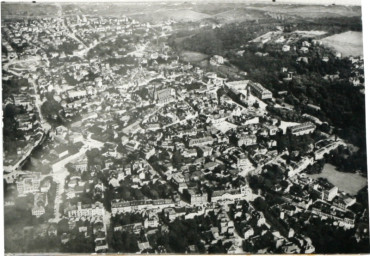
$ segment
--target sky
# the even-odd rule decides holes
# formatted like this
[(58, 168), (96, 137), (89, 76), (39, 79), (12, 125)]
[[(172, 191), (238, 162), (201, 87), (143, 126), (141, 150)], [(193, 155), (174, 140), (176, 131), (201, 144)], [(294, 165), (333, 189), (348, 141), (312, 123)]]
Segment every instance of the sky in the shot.
[[(280, 3), (309, 4), (320, 4), (324, 5), (336, 3), (334, 4), (338, 5), (361, 5), (361, 0), (276, 0), (276, 3)], [(245, 3), (252, 2), (262, 2), (271, 3), (273, 0), (138, 0), (140, 2), (187, 2), (185, 1), (192, 2), (247, 2)], [(92, 1), (86, 0), (66, 0), (62, 2), (136, 2), (137, 0), (96, 0)], [(31, 2), (31, 0), (7, 0), (4, 2)], [(37, 0), (37, 2), (54, 2), (57, 0)]]
[[(337, 5), (361, 5), (361, 0), (276, 0), (276, 3), (292, 3), (311, 4), (321, 4), (325, 5), (327, 4), (331, 4), (335, 3)], [(253, 0), (253, 2), (272, 2), (272, 0)]]

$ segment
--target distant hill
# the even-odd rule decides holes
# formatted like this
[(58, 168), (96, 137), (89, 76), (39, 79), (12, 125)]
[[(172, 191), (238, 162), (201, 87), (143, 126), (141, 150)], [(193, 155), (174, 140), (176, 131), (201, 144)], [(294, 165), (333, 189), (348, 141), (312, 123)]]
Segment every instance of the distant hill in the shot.
[(13, 18), (32, 17), (36, 17), (40, 16), (45, 17), (50, 16), (56, 16), (58, 11), (58, 7), (54, 4), (50, 3), (41, 3), (43, 4), (35, 3), (28, 3), (24, 2), (26, 3), (2, 3), (1, 6), (1, 15), (2, 19), (7, 18)]
[(216, 20), (220, 23), (243, 22), (241, 21), (252, 20), (256, 20), (264, 18), (266, 18), (266, 12), (258, 10), (254, 10), (243, 8), (234, 8), (234, 9), (219, 13), (212, 16), (212, 18)]
[(143, 22), (159, 23), (165, 20), (172, 19), (178, 22), (187, 22), (210, 21), (217, 23), (224, 24), (262, 19), (267, 17), (275, 19), (303, 19), (310, 20), (320, 18), (357, 17), (361, 17), (361, 6), (337, 6), (284, 4), (259, 3), (259, 4), (221, 2), (217, 3), (198, 2), (194, 3), (188, 2), (181, 3), (161, 2), (154, 3), (148, 2), (139, 2), (119, 3), (115, 2), (97, 3), (86, 3), (82, 2), (77, 4), (69, 3), (61, 3), (57, 5), (53, 3), (3, 3), (1, 9), (2, 18), (11, 17), (40, 16), (55, 16), (61, 7), (64, 15), (74, 15), (78, 14), (108, 16), (119, 16), (126, 15)]
[(158, 9), (160, 10), (152, 11), (148, 11), (131, 15), (132, 14), (128, 14), (128, 16), (138, 20), (138, 21), (155, 23), (171, 19), (178, 22), (193, 22), (197, 21), (211, 17), (210, 15), (198, 12), (188, 9)]
[(180, 4), (152, 5), (149, 9), (147, 5), (142, 11), (133, 14), (127, 13), (127, 15), (137, 19), (140, 21), (156, 23), (168, 19), (172, 19), (179, 22), (183, 21), (186, 22), (192, 21), (193, 22), (205, 20), (214, 21), (217, 23), (224, 24), (235, 22), (252, 21), (270, 17), (278, 19), (296, 18), (301, 19), (333, 18), (344, 17), (350, 17), (361, 16), (361, 7), (357, 6), (335, 6), (313, 5), (287, 5), (281, 4), (277, 5), (265, 4), (226, 3), (214, 4), (216, 3), (202, 3), (192, 4), (189, 3), (185, 4)]
[(338, 6), (336, 5), (332, 6), (316, 5), (282, 5), (284, 4), (276, 5), (265, 5), (260, 4), (256, 5), (252, 5), (247, 7), (248, 9), (253, 10), (257, 10), (266, 12), (273, 13), (283, 14), (289, 16), (297, 16), (303, 18), (320, 18), (341, 17), (346, 17), (361, 16), (361, 7), (357, 6)]

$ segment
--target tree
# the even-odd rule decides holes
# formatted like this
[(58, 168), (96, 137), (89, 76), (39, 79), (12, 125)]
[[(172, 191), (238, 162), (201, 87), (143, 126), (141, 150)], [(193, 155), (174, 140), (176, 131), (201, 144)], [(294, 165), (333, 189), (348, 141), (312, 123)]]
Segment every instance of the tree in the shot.
[(68, 221), (67, 219), (63, 219), (59, 221), (57, 226), (57, 230), (58, 234), (68, 233), (69, 232), (69, 228)]
[(222, 244), (221, 240), (217, 240), (219, 241), (214, 245), (211, 245), (208, 250), (208, 253), (211, 254), (225, 254), (227, 252), (225, 248)]
[(253, 202), (254, 207), (255, 205), (256, 210), (261, 211), (266, 211), (268, 208), (268, 206), (265, 200), (261, 197), (257, 197)]
[(113, 239), (111, 245), (113, 250), (117, 251), (118, 252), (131, 253), (135, 253), (139, 251), (139, 249), (137, 243), (137, 239), (135, 235), (135, 234), (128, 232), (114, 232), (113, 235)]

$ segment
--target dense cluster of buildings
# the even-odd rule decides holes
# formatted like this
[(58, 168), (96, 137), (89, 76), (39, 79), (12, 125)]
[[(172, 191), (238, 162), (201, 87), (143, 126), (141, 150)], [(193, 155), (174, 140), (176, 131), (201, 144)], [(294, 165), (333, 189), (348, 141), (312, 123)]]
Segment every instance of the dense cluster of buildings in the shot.
[[(154, 44), (152, 39), (165, 36), (171, 25), (165, 24), (160, 30), (152, 29), (150, 25), (127, 18), (108, 18), (77, 15), (64, 18), (45, 18), (7, 24), (4, 30), (6, 52), (4, 56), (9, 62), (36, 57), (44, 62), (35, 72), (26, 76), (33, 82), (43, 102), (49, 101), (57, 107), (56, 111), (48, 113), (45, 117), (50, 121), (64, 123), (51, 129), (40, 160), (45, 165), (54, 166), (62, 163), (63, 176), (56, 173), (26, 173), (15, 179), (18, 196), (35, 195), (31, 214), (38, 218), (46, 214), (49, 201), (56, 200), (54, 215), (67, 220), (70, 233), (63, 231), (60, 237), (62, 245), (73, 241), (72, 230), (77, 230), (84, 238), (93, 237), (95, 252), (106, 252), (111, 245), (106, 230), (111, 229), (115, 240), (123, 231), (136, 235), (139, 252), (164, 252), (147, 237), (168, 233), (168, 224), (177, 220), (214, 219), (214, 225), (200, 235), (206, 249), (220, 243), (231, 253), (243, 253), (243, 244), (258, 247), (257, 253), (266, 253), (278, 249), (286, 253), (313, 253), (315, 248), (309, 238), (273, 224), (279, 222), (285, 226), (296, 221), (300, 213), (305, 212), (321, 218), (328, 218), (338, 225), (347, 229), (354, 228), (355, 214), (348, 208), (355, 203), (355, 198), (305, 176), (305, 170), (340, 146), (346, 146), (342, 140), (334, 141), (327, 134), (325, 146), (311, 146), (305, 151), (296, 153), (280, 147), (282, 137), (313, 136), (317, 129), (317, 119), (310, 115), (312, 122), (300, 122), (286, 127), (265, 107), (275, 99), (273, 93), (258, 83), (250, 80), (237, 80), (221, 77), (216, 73), (181, 61), (166, 43)], [(266, 177), (271, 169), (281, 172), (283, 182), (272, 184), (270, 190), (283, 199), (265, 210), (256, 210), (255, 203), (268, 197), (267, 193), (249, 183), (250, 176)], [(25, 132), (36, 129), (37, 123), (31, 114), (36, 104), (26, 92), (12, 96), (8, 103), (25, 109), (27, 114), (17, 115), (18, 129)], [(56, 199), (47, 197), (52, 183), (43, 181), (43, 176), (54, 175), (58, 184)], [(210, 66), (224, 65), (225, 58), (216, 55), (210, 58)], [(125, 42), (125, 47), (105, 52), (121, 40)], [(16, 54), (13, 48), (21, 47), (26, 42), (33, 42), (32, 46), (26, 46)], [(187, 245), (187, 252), (197, 252), (195, 244)], [(311, 46), (305, 43), (300, 50), (304, 54)], [(274, 244), (271, 248), (264, 247), (266, 239)], [(283, 45), (282, 51), (290, 52), (290, 45)], [(133, 223), (127, 223), (121, 220), (132, 217)], [(138, 40), (129, 39), (131, 35), (136, 35)]]

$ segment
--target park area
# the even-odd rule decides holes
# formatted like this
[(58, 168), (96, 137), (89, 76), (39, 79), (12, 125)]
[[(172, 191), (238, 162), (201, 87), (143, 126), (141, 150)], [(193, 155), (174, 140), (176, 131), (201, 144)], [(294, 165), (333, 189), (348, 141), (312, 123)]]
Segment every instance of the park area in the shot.
[(358, 192), (360, 190), (367, 185), (367, 179), (356, 173), (354, 173), (340, 172), (336, 170), (336, 167), (330, 164), (325, 164), (322, 172), (319, 174), (307, 175), (311, 178), (316, 179), (320, 178), (325, 178), (331, 183), (339, 188), (339, 190), (347, 193), (351, 195), (356, 195)]
[(362, 32), (347, 31), (347, 32), (342, 33), (340, 34), (336, 34), (322, 39), (323, 44), (329, 47), (342, 54), (343, 57), (356, 56), (362, 56), (363, 54), (363, 45)]

